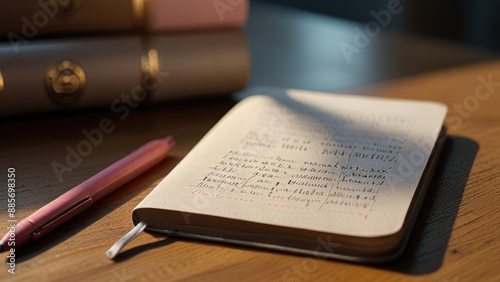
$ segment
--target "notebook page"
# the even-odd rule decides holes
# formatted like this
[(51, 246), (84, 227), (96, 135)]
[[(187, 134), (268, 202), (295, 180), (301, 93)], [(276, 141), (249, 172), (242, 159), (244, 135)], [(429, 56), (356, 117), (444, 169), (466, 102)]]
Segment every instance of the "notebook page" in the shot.
[(389, 99), (289, 90), (287, 96), (277, 99), (266, 96), (255, 96), (247, 98), (234, 107), (196, 146), (168, 176), (158, 185), (138, 207), (150, 207), (210, 215), (268, 224), (355, 236), (368, 237), (389, 235), (396, 232), (401, 228), (416, 188), (439, 133), (446, 113), (446, 107), (437, 103)]

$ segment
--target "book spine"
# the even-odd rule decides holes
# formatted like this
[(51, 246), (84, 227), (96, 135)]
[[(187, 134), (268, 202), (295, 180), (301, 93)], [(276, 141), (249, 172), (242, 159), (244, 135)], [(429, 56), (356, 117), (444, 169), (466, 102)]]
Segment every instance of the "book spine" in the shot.
[(248, 11), (248, 0), (160, 0), (150, 1), (150, 13), (147, 20), (149, 28), (153, 30), (164, 29), (192, 29), (209, 28), (232, 27), (240, 27), (246, 22)]
[(122, 106), (136, 107), (139, 102), (155, 102), (207, 95), (226, 94), (240, 90), (245, 86), (250, 68), (248, 47), (243, 31), (239, 29), (198, 32), (162, 34), (143, 37), (128, 35), (109, 37), (82, 38), (33, 41), (16, 49), (7, 43), (0, 44), (0, 116), (95, 107), (108, 107), (115, 112)]
[(213, 1), (201, 0), (111, 0), (25, 0), (21, 1), (0, 1), (0, 35), (12, 41), (27, 40), (37, 37), (98, 32), (123, 31), (135, 31), (140, 30), (149, 31), (199, 29), (226, 27), (239, 27), (246, 21), (248, 0), (217, 0)]

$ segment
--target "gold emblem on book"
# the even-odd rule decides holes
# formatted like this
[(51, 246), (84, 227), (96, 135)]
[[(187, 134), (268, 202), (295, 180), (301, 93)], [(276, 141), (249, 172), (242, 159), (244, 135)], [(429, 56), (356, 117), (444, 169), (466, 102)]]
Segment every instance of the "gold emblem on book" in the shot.
[[(147, 83), (147, 85), (152, 86), (157, 84), (159, 80), (159, 68), (158, 53), (156, 49), (150, 49), (142, 56), (141, 61), (141, 66), (143, 77), (143, 83)], [(147, 90), (152, 90), (151, 87), (147, 87)]]
[(3, 94), (4, 86), (4, 82), (3, 77), (1, 71), (0, 72), (0, 99), (2, 94)]
[(132, 0), (132, 6), (133, 18), (135, 26), (138, 27), (143, 28), (146, 24), (146, 22), (149, 18), (149, 11), (150, 5), (148, 0)]
[(57, 17), (64, 19), (67, 19), (71, 17), (75, 14), (81, 9), (83, 2), (82, 0), (67, 0), (63, 1), (57, 0), (50, 0), (49, 2), (51, 3), (53, 7), (58, 7), (58, 10)]
[(62, 60), (51, 66), (48, 71), (46, 77), (46, 86), (50, 97), (58, 103), (67, 105), (75, 102), (80, 98), (86, 83), (86, 76), (81, 66), (77, 63), (70, 60)]

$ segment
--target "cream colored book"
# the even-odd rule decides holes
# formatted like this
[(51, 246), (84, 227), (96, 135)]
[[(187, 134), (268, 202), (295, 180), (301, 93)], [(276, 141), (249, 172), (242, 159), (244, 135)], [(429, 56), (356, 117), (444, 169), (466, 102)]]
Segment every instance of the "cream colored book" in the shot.
[(368, 263), (384, 262), (395, 259), (402, 254), (423, 199), (443, 140), (442, 128), (447, 109), (444, 105), (432, 102), (322, 93), (287, 89), (286, 94), (274, 98), (263, 93), (243, 99), (220, 120), (192, 150), (133, 211), (132, 218), (137, 230), (146, 228), (146, 231), (163, 234), (321, 257)]

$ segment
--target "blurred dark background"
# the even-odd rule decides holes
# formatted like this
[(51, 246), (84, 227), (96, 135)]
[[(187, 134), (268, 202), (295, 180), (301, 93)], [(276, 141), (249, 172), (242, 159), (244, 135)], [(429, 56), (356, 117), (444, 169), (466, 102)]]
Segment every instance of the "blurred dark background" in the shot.
[(252, 1), (269, 2), (289, 6), (360, 22), (368, 22), (374, 20), (371, 11), (377, 12), (383, 9), (387, 9), (388, 5), (391, 1), (399, 2), (403, 9), (401, 13), (393, 17), (387, 29), (390, 30), (434, 38), (448, 40), (477, 48), (500, 51), (500, 1), (496, 0), (441, 0), (437, 1), (427, 0), (327, 0), (254, 0)]

